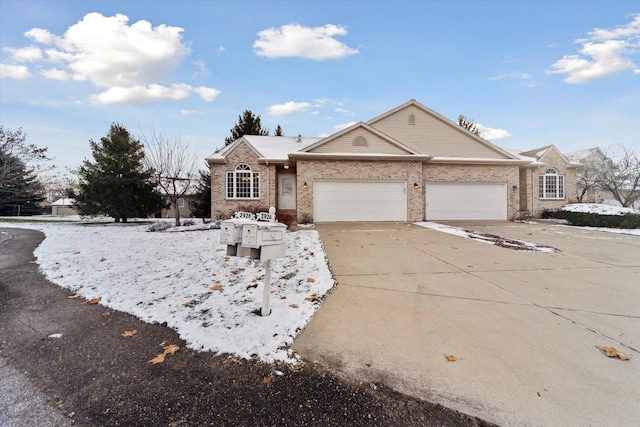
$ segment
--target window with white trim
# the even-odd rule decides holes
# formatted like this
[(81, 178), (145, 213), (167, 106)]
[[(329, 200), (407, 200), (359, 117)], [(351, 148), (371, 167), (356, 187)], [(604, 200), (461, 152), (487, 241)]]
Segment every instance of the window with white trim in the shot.
[(544, 199), (563, 199), (565, 194), (564, 189), (564, 175), (559, 175), (555, 168), (549, 168), (544, 175), (539, 175), (539, 198)]
[(247, 164), (240, 164), (232, 171), (227, 171), (226, 176), (226, 197), (229, 199), (257, 199), (260, 197), (259, 172), (254, 172)]

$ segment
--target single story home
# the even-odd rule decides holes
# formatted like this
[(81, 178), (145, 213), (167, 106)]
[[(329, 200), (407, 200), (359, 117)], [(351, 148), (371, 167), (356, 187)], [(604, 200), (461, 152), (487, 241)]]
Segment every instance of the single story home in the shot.
[(274, 205), (278, 211), (290, 212), (298, 222), (463, 220), (505, 220), (539, 214), (541, 210), (559, 207), (575, 199), (576, 169), (580, 164), (571, 162), (552, 145), (523, 152), (507, 150), (481, 138), (415, 100), (411, 100), (366, 122), (360, 122), (326, 137), (244, 136), (207, 157), (211, 172), (213, 217), (228, 217), (236, 211), (264, 209)]
[(51, 214), (55, 216), (63, 216), (78, 215), (78, 212), (75, 206), (75, 199), (71, 198), (61, 198), (51, 203)]

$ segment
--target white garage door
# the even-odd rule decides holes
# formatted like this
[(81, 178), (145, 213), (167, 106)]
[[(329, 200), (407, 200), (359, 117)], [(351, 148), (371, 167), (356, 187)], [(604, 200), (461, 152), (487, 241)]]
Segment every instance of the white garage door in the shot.
[(433, 220), (507, 220), (507, 206), (506, 183), (451, 183), (431, 182), (426, 184), (426, 217), (428, 221)]
[(353, 180), (333, 181), (316, 180), (313, 185), (314, 203), (314, 222), (350, 221), (406, 221), (406, 185), (405, 181), (369, 180)]

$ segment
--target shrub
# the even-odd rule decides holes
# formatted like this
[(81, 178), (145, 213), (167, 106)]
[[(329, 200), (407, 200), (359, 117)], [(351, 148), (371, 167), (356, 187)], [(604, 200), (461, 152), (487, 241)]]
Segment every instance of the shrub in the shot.
[(541, 210), (540, 215), (541, 219), (565, 219), (564, 214), (565, 212), (560, 209), (552, 209), (546, 208)]
[(640, 214), (628, 213), (621, 215), (606, 215), (594, 213), (574, 212), (564, 211), (563, 216), (571, 225), (582, 226), (617, 228), (633, 229), (640, 228)]
[(191, 226), (195, 225), (195, 222), (193, 220), (189, 219), (182, 221), (182, 226)]
[(293, 222), (293, 216), (290, 214), (286, 213), (276, 212), (276, 220), (282, 223), (283, 223), (289, 228)]
[(313, 219), (311, 215), (307, 213), (305, 213), (302, 217), (302, 224), (311, 224), (313, 223)]
[(160, 221), (156, 221), (147, 228), (147, 231), (150, 232), (163, 231), (171, 227), (171, 224), (168, 222)]

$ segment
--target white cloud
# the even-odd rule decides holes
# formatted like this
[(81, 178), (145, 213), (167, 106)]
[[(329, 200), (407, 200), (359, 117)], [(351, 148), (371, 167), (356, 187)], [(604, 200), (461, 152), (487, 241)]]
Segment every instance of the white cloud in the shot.
[(512, 134), (506, 130), (487, 127), (481, 124), (477, 123), (476, 126), (478, 130), (481, 137), (485, 139), (490, 141), (503, 139), (508, 138), (512, 136)]
[(348, 116), (357, 116), (355, 115), (357, 114), (352, 111), (342, 108), (337, 108), (334, 110), (338, 113)]
[(337, 132), (352, 126), (358, 122), (356, 122), (354, 121), (343, 124), (337, 125), (333, 129)]
[[(129, 18), (121, 14), (108, 17), (98, 13), (89, 13), (81, 20), (67, 29), (63, 36), (58, 36), (45, 29), (33, 28), (23, 34), (39, 44), (50, 46), (45, 50), (46, 60), (39, 48), (34, 46), (26, 48), (10, 50), (17, 61), (37, 60), (57, 65), (40, 73), (47, 79), (89, 81), (103, 91), (90, 97), (94, 104), (132, 103), (136, 104), (166, 100), (181, 100), (193, 93), (199, 94), (205, 101), (212, 101), (220, 93), (217, 89), (202, 87), (194, 88), (183, 83), (169, 84), (172, 73), (191, 52), (187, 44), (182, 41), (183, 28), (165, 25), (153, 26), (148, 21), (142, 20), (129, 25)], [(195, 61), (199, 76), (209, 73), (203, 62)]]
[(70, 80), (73, 76), (67, 72), (63, 70), (60, 70), (56, 68), (51, 68), (53, 69), (42, 70), (41, 73), (45, 78), (55, 80), (59, 80), (63, 81)]
[(157, 84), (152, 84), (148, 86), (142, 86), (112, 87), (102, 93), (96, 94), (91, 97), (92, 101), (97, 104), (118, 104), (122, 103), (139, 104), (144, 104), (157, 101), (172, 100), (181, 100), (187, 98), (192, 89), (191, 86), (184, 84), (175, 84), (170, 87), (164, 86)]
[(201, 113), (199, 111), (195, 110), (190, 110), (182, 109), (181, 112), (182, 115), (188, 115)]
[(344, 27), (328, 24), (321, 27), (308, 27), (297, 24), (289, 24), (276, 28), (269, 28), (258, 33), (258, 39), (253, 43), (254, 52), (258, 55), (270, 58), (295, 57), (321, 60), (341, 58), (358, 53), (358, 49), (353, 49), (338, 41), (333, 37), (346, 35), (347, 31)]
[(206, 102), (210, 102), (214, 100), (221, 92), (221, 91), (214, 88), (210, 88), (202, 86), (193, 89), (195, 93), (199, 94)]
[(24, 80), (31, 76), (31, 74), (26, 66), (6, 64), (0, 63), (0, 78), (9, 78), (17, 80)]
[(311, 104), (307, 102), (296, 102), (290, 101), (283, 104), (275, 105), (268, 107), (268, 114), (272, 116), (283, 116), (290, 115), (307, 111), (308, 108), (311, 107)]
[(32, 62), (41, 60), (43, 56), (42, 51), (40, 48), (33, 46), (18, 49), (12, 48), (4, 48), (4, 50), (10, 52), (14, 61), (21, 62)]
[(626, 70), (633, 70), (633, 74), (637, 74), (638, 67), (629, 57), (637, 53), (640, 46), (640, 14), (635, 16), (634, 20), (627, 25), (617, 27), (613, 29), (596, 29), (590, 33), (588, 38), (575, 40), (582, 45), (578, 55), (566, 55), (552, 65), (553, 70), (547, 71), (547, 74), (566, 74), (565, 83), (584, 83), (594, 79), (600, 78), (619, 73)]

